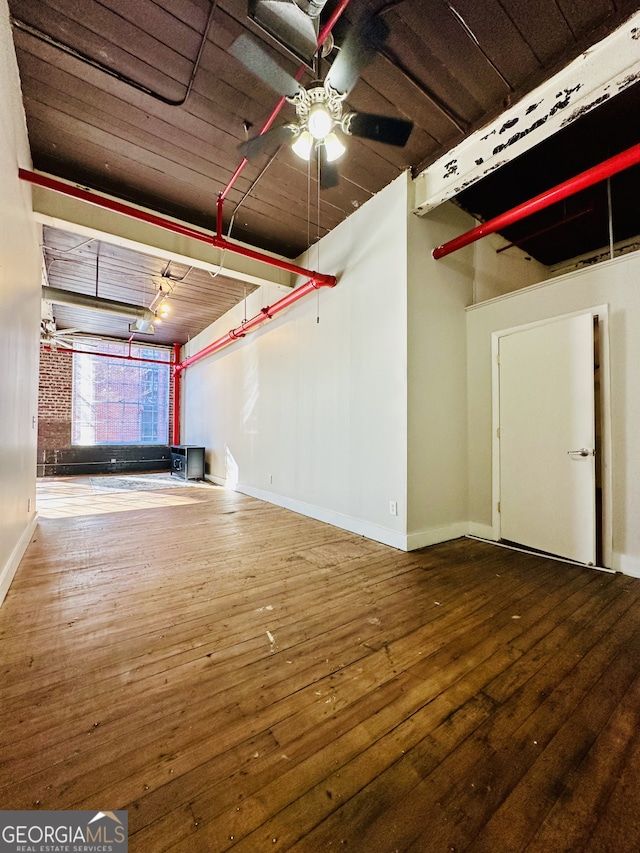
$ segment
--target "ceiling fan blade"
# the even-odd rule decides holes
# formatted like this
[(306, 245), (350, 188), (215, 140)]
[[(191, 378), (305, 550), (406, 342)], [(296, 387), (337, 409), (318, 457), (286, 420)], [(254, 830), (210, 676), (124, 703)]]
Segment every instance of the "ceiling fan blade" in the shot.
[(343, 123), (343, 128), (347, 134), (401, 147), (406, 144), (413, 128), (413, 122), (398, 118), (365, 113), (352, 113), (347, 116)]
[(288, 97), (294, 97), (301, 89), (300, 84), (286, 71), (264, 50), (246, 34), (241, 34), (229, 48), (229, 53), (244, 65), (250, 71), (281, 96)]
[(65, 349), (72, 349), (72, 345), (68, 342), (56, 336), (48, 339), (44, 339), (44, 342), (51, 346), (58, 347)]
[(293, 140), (298, 135), (298, 129), (292, 125), (282, 125), (263, 134), (252, 138), (242, 143), (239, 147), (240, 153), (249, 160), (269, 150), (273, 151), (283, 144)]
[(330, 189), (336, 187), (339, 183), (339, 174), (337, 166), (334, 162), (329, 162), (326, 155), (326, 151), (324, 145), (318, 146), (318, 154), (320, 166), (320, 187), (324, 190)]
[(362, 72), (372, 59), (377, 49), (383, 46), (389, 36), (389, 28), (383, 18), (364, 16), (348, 34), (342, 46), (325, 79), (325, 83), (342, 95), (347, 96), (354, 87)]

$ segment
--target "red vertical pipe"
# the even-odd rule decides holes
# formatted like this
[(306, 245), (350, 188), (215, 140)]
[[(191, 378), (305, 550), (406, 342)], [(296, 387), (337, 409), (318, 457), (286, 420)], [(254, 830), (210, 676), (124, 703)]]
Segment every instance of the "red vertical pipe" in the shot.
[(565, 181), (548, 190), (438, 247), (432, 251), (433, 259), (439, 259), (497, 231), (597, 183), (640, 162), (640, 143)]
[[(261, 129), (258, 135), (264, 135), (270, 129), (282, 108), (286, 102), (286, 97), (282, 96), (278, 101)], [(245, 156), (243, 158), (234, 172), (226, 186), (219, 195), (219, 200), (224, 200), (233, 186), (235, 182), (249, 161)], [(299, 82), (302, 78), (307, 67), (302, 64), (294, 78)]]
[(177, 369), (180, 362), (180, 344), (174, 342), (173, 349), (174, 351), (172, 377), (173, 385), (173, 412), (172, 435), (171, 444), (176, 445), (180, 444), (180, 405), (181, 383), (180, 371)]
[(217, 201), (216, 228), (216, 233), (217, 237), (222, 238), (223, 216), (223, 206), (224, 198), (222, 193), (219, 193)]

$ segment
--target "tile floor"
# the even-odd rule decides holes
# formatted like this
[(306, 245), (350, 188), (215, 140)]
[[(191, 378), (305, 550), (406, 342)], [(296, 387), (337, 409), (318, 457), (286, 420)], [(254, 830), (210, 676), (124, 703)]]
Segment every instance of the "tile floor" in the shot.
[[(180, 481), (179, 485), (166, 474), (146, 474), (142, 475), (113, 475), (54, 477), (38, 478), (36, 488), (36, 508), (40, 517), (53, 519), (77, 516), (83, 516), (189, 504), (195, 503), (196, 499), (188, 494), (195, 489), (214, 489), (219, 487), (207, 482), (191, 481)], [(105, 480), (115, 476), (123, 485), (122, 489), (109, 489)], [(126, 488), (127, 481), (135, 488)]]

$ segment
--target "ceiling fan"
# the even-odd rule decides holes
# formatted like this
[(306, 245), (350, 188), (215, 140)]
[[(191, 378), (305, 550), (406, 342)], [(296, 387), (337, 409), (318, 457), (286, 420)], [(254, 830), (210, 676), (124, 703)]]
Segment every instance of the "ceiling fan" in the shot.
[(345, 111), (344, 103), (360, 76), (379, 48), (383, 46), (389, 34), (388, 26), (382, 18), (365, 16), (348, 34), (324, 81), (315, 81), (305, 89), (264, 50), (246, 34), (240, 35), (231, 46), (230, 53), (262, 81), (294, 106), (298, 122), (282, 125), (244, 142), (239, 148), (244, 156), (250, 159), (268, 150), (290, 142), (293, 151), (307, 162), (315, 149), (320, 163), (320, 185), (325, 190), (337, 185), (339, 178), (335, 162), (346, 150), (344, 136), (355, 136), (401, 147), (405, 145), (413, 128), (413, 122), (404, 119), (367, 113)]
[(58, 329), (54, 317), (43, 317), (41, 320), (41, 327), (40, 342), (56, 349), (60, 347), (64, 349), (72, 349), (75, 342), (73, 336), (82, 330), (78, 328)]

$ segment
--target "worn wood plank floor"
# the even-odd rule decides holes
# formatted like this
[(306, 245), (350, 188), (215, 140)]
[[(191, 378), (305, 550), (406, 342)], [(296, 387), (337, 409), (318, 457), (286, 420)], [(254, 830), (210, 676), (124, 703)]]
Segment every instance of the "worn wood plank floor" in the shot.
[(132, 511), (42, 520), (0, 613), (0, 807), (6, 809), (129, 809), (130, 850), (139, 853), (314, 851), (466, 853), (547, 853), (630, 853), (640, 849), (640, 581), (517, 553), (464, 538), (407, 555), (251, 498), (214, 488), (171, 491), (189, 502)]

